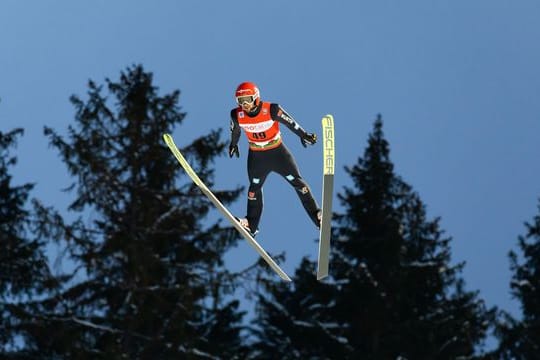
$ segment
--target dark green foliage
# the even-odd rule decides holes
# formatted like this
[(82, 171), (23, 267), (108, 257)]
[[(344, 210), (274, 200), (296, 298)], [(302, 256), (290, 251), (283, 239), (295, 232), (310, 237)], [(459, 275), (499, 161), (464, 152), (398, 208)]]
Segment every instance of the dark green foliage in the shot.
[(259, 298), (257, 324), (259, 341), (256, 346), (263, 353), (280, 351), (276, 358), (337, 359), (452, 359), (473, 357), (476, 346), (481, 345), (493, 316), (493, 310), (488, 311), (476, 292), (465, 292), (463, 280), (459, 276), (464, 264), (451, 265), (449, 239), (444, 237), (439, 227), (439, 219), (429, 220), (420, 198), (394, 171), (389, 156), (389, 146), (383, 135), (381, 117), (376, 120), (363, 157), (353, 167), (345, 169), (353, 181), (353, 188), (346, 188), (339, 196), (345, 212), (336, 214), (332, 239), (331, 278), (319, 284), (315, 279), (315, 264), (305, 259), (295, 277), (294, 287), (266, 284), (267, 293)]
[(261, 290), (258, 297), (256, 325), (252, 330), (257, 339), (251, 357), (257, 359), (344, 359), (350, 350), (343, 342), (341, 324), (336, 323), (333, 313), (337, 291), (335, 286), (317, 282), (315, 275), (315, 264), (304, 258), (294, 277), (294, 291), (288, 283), (276, 282), (270, 279), (260, 280)]
[(525, 223), (527, 231), (525, 235), (518, 238), (519, 255), (512, 250), (509, 254), (513, 275), (511, 284), (512, 294), (521, 304), (522, 314), (522, 320), (515, 320), (510, 314), (502, 313), (497, 333), (500, 340), (499, 354), (501, 359), (536, 359), (540, 357), (540, 205), (538, 205), (539, 215), (536, 215), (531, 223)]
[[(75, 108), (75, 125), (69, 127), (66, 139), (49, 127), (44, 130), (52, 145), (59, 153), (74, 181), (70, 188), (77, 193), (69, 208), (75, 219), (69, 223), (53, 210), (36, 203), (42, 222), (40, 233), (56, 240), (72, 260), (74, 270), (66, 275), (63, 291), (36, 304), (33, 309), (28, 309), (28, 316), (33, 322), (27, 335), (27, 354), (41, 358), (97, 359), (138, 358), (167, 359), (198, 358), (200, 354), (230, 358), (241, 355), (244, 350), (240, 340), (242, 314), (238, 309), (238, 303), (229, 299), (235, 285), (234, 278), (222, 268), (222, 255), (237, 239), (218, 223), (202, 226), (212, 206), (197, 188), (188, 180), (163, 142), (162, 133), (170, 132), (184, 121), (185, 115), (178, 106), (179, 90), (159, 97), (151, 75), (140, 66), (133, 66), (122, 72), (118, 83), (107, 79), (105, 88), (90, 81), (87, 101), (72, 95), (71, 100)], [(202, 178), (212, 187), (212, 161), (225, 148), (218, 130), (193, 141), (182, 150)], [(236, 190), (217, 194), (227, 204), (239, 195)]]
[(55, 283), (49, 270), (44, 253), (44, 244), (40, 239), (31, 237), (32, 215), (25, 207), (33, 185), (27, 184), (20, 186), (13, 186), (9, 168), (16, 163), (16, 158), (10, 155), (9, 149), (15, 145), (16, 138), (24, 132), (21, 128), (5, 133), (0, 132), (0, 354), (7, 357), (10, 352), (18, 346), (17, 340), (22, 331), (20, 322), (17, 316), (26, 303), (52, 289)]

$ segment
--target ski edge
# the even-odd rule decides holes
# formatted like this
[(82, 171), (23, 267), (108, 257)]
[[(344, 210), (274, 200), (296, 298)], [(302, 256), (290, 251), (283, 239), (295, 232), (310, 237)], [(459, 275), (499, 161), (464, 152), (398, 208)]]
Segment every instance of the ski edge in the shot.
[(329, 259), (330, 245), (331, 229), (332, 207), (332, 194), (334, 179), (334, 175), (324, 175), (323, 180), (323, 199), (322, 216), (320, 232), (319, 249), (317, 276), (317, 280), (320, 280), (328, 276), (329, 270)]

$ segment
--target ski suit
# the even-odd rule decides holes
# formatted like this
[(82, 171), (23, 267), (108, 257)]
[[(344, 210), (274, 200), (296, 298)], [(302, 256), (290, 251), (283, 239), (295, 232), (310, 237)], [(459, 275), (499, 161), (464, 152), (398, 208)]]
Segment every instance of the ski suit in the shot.
[(249, 147), (247, 166), (249, 185), (247, 200), (247, 218), (250, 227), (254, 232), (258, 227), (263, 208), (263, 195), (262, 188), (267, 176), (271, 172), (276, 172), (287, 180), (295, 189), (306, 212), (315, 225), (319, 226), (317, 215), (319, 208), (306, 181), (302, 178), (292, 154), (282, 141), (279, 125), (282, 124), (300, 137), (306, 134), (305, 130), (288, 114), (277, 103), (261, 102), (254, 111), (247, 113), (240, 106), (231, 110), (231, 146), (236, 146), (240, 137), (241, 129), (243, 129), (248, 139)]

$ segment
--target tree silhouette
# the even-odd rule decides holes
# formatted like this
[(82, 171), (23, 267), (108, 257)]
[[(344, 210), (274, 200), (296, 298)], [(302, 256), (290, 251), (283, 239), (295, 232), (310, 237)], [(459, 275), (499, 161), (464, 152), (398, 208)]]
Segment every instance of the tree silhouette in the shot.
[(16, 164), (16, 157), (12, 157), (9, 151), (11, 147), (15, 146), (17, 137), (23, 134), (23, 129), (16, 129), (6, 133), (0, 132), (0, 268), (0, 353), (2, 357), (8, 358), (15, 354), (24, 336), (24, 324), (25, 320), (24, 311), (25, 306), (35, 298), (41, 296), (54, 288), (56, 284), (47, 264), (43, 239), (32, 237), (31, 230), (33, 221), (31, 212), (26, 209), (27, 202), (33, 185), (29, 184), (18, 186), (13, 186), (9, 168)]
[(329, 279), (319, 284), (314, 278), (315, 264), (305, 258), (297, 272), (293, 287), (264, 281), (265, 294), (259, 296), (258, 315), (255, 323), (259, 340), (256, 345), (259, 354), (281, 351), (275, 358), (290, 359), (296, 358), (347, 359), (451, 359), (474, 356), (476, 346), (481, 345), (495, 310), (487, 310), (476, 292), (466, 292), (463, 280), (459, 276), (464, 264), (451, 265), (450, 238), (445, 238), (439, 226), (439, 219), (428, 220), (425, 208), (417, 193), (396, 174), (389, 155), (389, 145), (382, 131), (383, 124), (380, 115), (376, 120), (363, 156), (354, 166), (345, 168), (352, 180), (353, 188), (347, 187), (338, 195), (345, 213), (335, 214)]
[(498, 354), (501, 359), (535, 359), (539, 357), (540, 351), (540, 202), (538, 203), (539, 214), (534, 217), (532, 222), (525, 223), (526, 234), (518, 237), (519, 254), (513, 251), (509, 253), (511, 268), (513, 273), (511, 285), (512, 295), (521, 302), (522, 320), (517, 320), (506, 312), (501, 313), (497, 331), (500, 342)]
[[(41, 358), (104, 359), (129, 358), (190, 358), (223, 356), (227, 358), (241, 357), (244, 351), (240, 336), (242, 315), (238, 302), (230, 298), (236, 279), (223, 268), (222, 254), (237, 241), (237, 236), (219, 222), (203, 225), (212, 205), (187, 178), (163, 143), (161, 135), (184, 123), (185, 115), (178, 106), (180, 91), (160, 96), (151, 74), (138, 64), (123, 71), (118, 81), (106, 80), (105, 87), (89, 80), (87, 101), (72, 95), (71, 101), (75, 108), (75, 125), (69, 126), (66, 139), (48, 126), (44, 132), (60, 155), (74, 181), (69, 188), (77, 194), (69, 209), (76, 219), (69, 222), (53, 209), (37, 204), (43, 224), (39, 230), (62, 245), (74, 264), (72, 272), (66, 274), (62, 291), (55, 296), (43, 300), (33, 314), (35, 325), (27, 342), (27, 352)], [(193, 141), (182, 150), (200, 176), (211, 186), (213, 182), (212, 160), (223, 151), (224, 144), (220, 139), (220, 129)], [(225, 204), (236, 198), (240, 191), (236, 190), (217, 193)]]

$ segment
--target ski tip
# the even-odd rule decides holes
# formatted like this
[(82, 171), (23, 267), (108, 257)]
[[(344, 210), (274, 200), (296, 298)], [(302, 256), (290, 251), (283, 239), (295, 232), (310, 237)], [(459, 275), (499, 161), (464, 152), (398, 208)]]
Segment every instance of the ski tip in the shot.
[(172, 140), (172, 136), (169, 134), (168, 133), (164, 133), (162, 136), (163, 138), (166, 142)]
[(331, 129), (332, 132), (333, 130), (334, 124), (334, 120), (332, 115), (330, 114), (326, 114), (328, 115), (323, 116), (321, 122), (323, 127)]
[(328, 276), (328, 274), (327, 273), (323, 274), (319, 274), (318, 272), (317, 276), (317, 280), (319, 281), (322, 280)]

